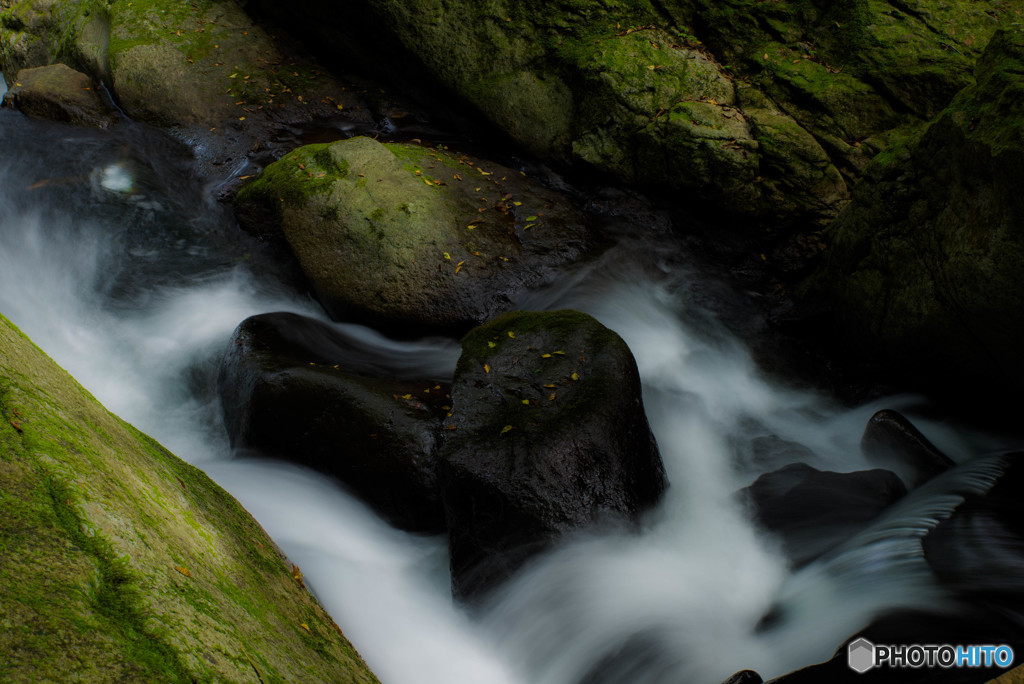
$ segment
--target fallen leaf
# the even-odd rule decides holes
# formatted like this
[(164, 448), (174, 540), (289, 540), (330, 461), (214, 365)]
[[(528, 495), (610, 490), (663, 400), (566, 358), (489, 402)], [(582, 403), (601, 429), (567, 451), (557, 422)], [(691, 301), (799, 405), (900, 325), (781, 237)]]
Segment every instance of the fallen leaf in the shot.
[(492, 348), (496, 347), (496, 342), (490, 341), (488, 341), (488, 347)]
[(554, 384), (545, 384), (544, 387), (547, 388), (556, 388), (556, 385)]
[(521, 403), (525, 405), (530, 405), (530, 400), (528, 399), (523, 399)]
[(488, 363), (487, 365), (485, 362), (484, 367), (485, 373), (490, 373), (491, 368)]
[(509, 425), (505, 425), (502, 429), (500, 433), (502, 435), (512, 430), (513, 426)]
[(510, 338), (515, 338), (515, 333), (512, 331), (508, 331), (507, 333)]
[(175, 569), (181, 574), (187, 577), (191, 577), (191, 575), (190, 571), (186, 568), (180, 566), (176, 566)]
[(557, 350), (553, 352), (553, 354), (560, 355), (565, 355), (565, 352), (563, 351)]
[(574, 372), (571, 374), (571, 378), (573, 381), (577, 381), (579, 380), (579, 376), (578, 373)]
[(308, 632), (310, 632), (310, 629), (307, 624), (303, 623), (300, 623), (300, 626), (306, 630)]
[(549, 395), (548, 400), (551, 401), (555, 400), (556, 396), (556, 393), (553, 392)]
[(450, 254), (446, 252), (443, 253), (443, 258), (446, 260), (451, 260)]
[(463, 264), (465, 263), (464, 261), (460, 261), (456, 266), (455, 273), (459, 273), (461, 269)]
[(533, 222), (537, 220), (539, 218), (535, 215), (531, 216), (527, 216), (525, 220), (528, 222)]
[(552, 355), (548, 353), (544, 353), (546, 354), (542, 354), (541, 358), (552, 358)]
[(406, 395), (402, 395), (402, 398), (408, 400), (412, 399), (412, 395), (410, 394), (404, 394)]

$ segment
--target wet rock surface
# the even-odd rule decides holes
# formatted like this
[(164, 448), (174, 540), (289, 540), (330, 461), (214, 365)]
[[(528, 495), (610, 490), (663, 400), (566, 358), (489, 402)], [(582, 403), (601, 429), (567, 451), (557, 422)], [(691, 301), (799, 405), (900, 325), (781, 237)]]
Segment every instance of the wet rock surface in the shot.
[(644, 414), (635, 362), (624, 341), (587, 315), (569, 311), (543, 313), (510, 313), (474, 330), (463, 339), (463, 350), (452, 386), (452, 415), (445, 423), (445, 436), (438, 462), (438, 476), (449, 527), (453, 591), (459, 599), (477, 599), (558, 538), (606, 519), (634, 521), (658, 501), (667, 483), (659, 454)]
[(362, 321), (405, 336), (428, 332), (461, 333), (508, 309), (529, 288), (542, 286), (554, 277), (556, 268), (572, 264), (586, 253), (589, 237), (585, 218), (566, 197), (545, 188), (512, 169), (444, 149), (397, 143), (383, 144), (362, 136), (333, 143), (301, 147), (266, 169), (262, 176), (239, 192), (235, 204), (241, 223), (258, 236), (284, 243), (297, 260), (321, 303), (335, 319)]
[(105, 128), (117, 122), (117, 115), (89, 77), (62, 64), (20, 70), (14, 80), (14, 86), (4, 94), (3, 101), (5, 105), (14, 106), (27, 115), (32, 117), (81, 126)]
[(277, 313), (246, 318), (233, 335), (219, 372), (218, 387), (229, 435), (236, 450), (251, 449), (333, 475), (400, 528), (436, 532), (444, 530), (444, 513), (437, 490), (434, 465), (440, 419), (449, 400), (447, 382), (374, 377), (382, 371), (352, 342), (327, 325), (295, 314)]

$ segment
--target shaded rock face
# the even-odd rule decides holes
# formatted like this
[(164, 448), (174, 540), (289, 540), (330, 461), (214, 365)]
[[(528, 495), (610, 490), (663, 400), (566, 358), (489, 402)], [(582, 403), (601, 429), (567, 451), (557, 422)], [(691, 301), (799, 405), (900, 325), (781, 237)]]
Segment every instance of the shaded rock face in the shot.
[(903, 416), (895, 411), (886, 409), (876, 412), (869, 421), (861, 438), (860, 447), (865, 457), (874, 464), (893, 468), (912, 489), (956, 465), (951, 459), (940, 451)]
[(232, 497), (202, 473), (110, 413), (4, 318), (0, 316), (0, 532), (5, 558), (0, 578), (4, 620), (12, 625), (0, 637), (4, 681), (142, 681), (163, 682), (230, 681), (377, 682), (340, 630), (292, 572), (289, 564), (261, 527)]
[(859, 530), (907, 493), (907, 489), (893, 472), (881, 469), (848, 473), (821, 471), (802, 463), (795, 463), (759, 477), (752, 485), (739, 491), (750, 507), (755, 521), (781, 537), (786, 552), (796, 565), (802, 565), (821, 555)]
[(28, 116), (81, 126), (106, 128), (116, 122), (117, 116), (104, 100), (89, 77), (62, 64), (20, 70), (15, 79), (15, 86), (5, 94), (3, 100), (5, 105), (13, 105)]
[(462, 332), (510, 308), (516, 296), (553, 278), (554, 270), (583, 256), (588, 238), (582, 215), (563, 197), (524, 178), (518, 171), (443, 150), (426, 148), (413, 144), (382, 144), (368, 138), (359, 137), (333, 143), (300, 147), (266, 169), (261, 177), (241, 190), (234, 203), (242, 225), (258, 235), (282, 242), (295, 257), (321, 303), (336, 320), (357, 319), (407, 336), (419, 332)]
[(634, 520), (658, 501), (666, 485), (662, 463), (644, 414), (637, 368), (629, 349), (619, 337), (583, 313), (562, 311), (547, 313), (509, 313), (473, 330), (465, 337), (452, 388), (452, 416), (445, 421), (445, 440), (438, 459), (438, 477), (449, 528), (453, 591), (458, 598), (475, 600), (560, 536), (607, 518)]
[(5, 4), (0, 11), (0, 69), (10, 76), (21, 69), (62, 62), (105, 84), (124, 113), (134, 119), (165, 128), (192, 145), (209, 172), (252, 153), (254, 145), (268, 142), (284, 123), (297, 123), (326, 118), (341, 119), (352, 125), (372, 125), (372, 117), (356, 95), (313, 63), (287, 54), (289, 50), (250, 19), (237, 3), (227, 0), (209, 0), (202, 2), (107, 2), (100, 0), (37, 1)]
[(629, 182), (702, 199), (721, 213), (774, 225), (803, 223), (824, 226), (847, 200), (847, 180), (857, 178), (872, 155), (887, 145), (886, 133), (895, 127), (933, 117), (970, 79), (970, 68), (1010, 4), (926, 0), (909, 7), (903, 2), (757, 2), (753, 0), (670, 0), (662, 2), (449, 2), (366, 0), (350, 3), (342, 19), (330, 0), (300, 0), (289, 6), (261, 0), (260, 7), (286, 25), (294, 26), (326, 55), (353, 60), (428, 93), (438, 87), (454, 93), (525, 148), (546, 160), (592, 168)]
[(372, 378), (381, 370), (360, 349), (329, 326), (295, 314), (277, 313), (255, 316), (245, 320), (233, 334), (219, 372), (218, 387), (229, 435), (235, 449), (252, 449), (336, 476), (396, 526), (411, 530), (436, 532), (444, 530), (444, 512), (437, 492), (434, 463), (438, 427), (447, 401), (448, 385), (433, 381)]
[(1024, 173), (1024, 52), (1020, 28), (1001, 30), (992, 40), (977, 66), (975, 84), (963, 90), (923, 134), (875, 158), (852, 201), (831, 229), (831, 244), (823, 266), (810, 284), (833, 310), (837, 328), (848, 342), (940, 389), (968, 390), (983, 384), (1024, 388), (1024, 361), (1018, 344), (1024, 333), (1024, 199), (1017, 181)]

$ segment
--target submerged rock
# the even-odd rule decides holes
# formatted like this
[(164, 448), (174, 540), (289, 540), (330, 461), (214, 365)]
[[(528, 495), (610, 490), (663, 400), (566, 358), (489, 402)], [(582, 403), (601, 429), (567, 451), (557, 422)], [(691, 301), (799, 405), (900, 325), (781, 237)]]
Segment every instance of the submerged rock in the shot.
[(5, 628), (0, 639), (0, 660), (5, 681), (314, 681), (377, 682), (340, 630), (298, 579), (265, 531), (232, 497), (202, 473), (110, 413), (0, 315), (0, 536), (5, 555), (0, 580)]
[(21, 70), (17, 74), (14, 85), (3, 97), (4, 105), (11, 104), (27, 115), (36, 118), (89, 127), (106, 128), (117, 121), (116, 114), (99, 93), (96, 86), (89, 77), (62, 64)]
[(477, 599), (558, 538), (604, 519), (635, 520), (658, 501), (666, 485), (662, 463), (643, 410), (639, 377), (632, 354), (620, 337), (587, 315), (571, 311), (543, 313), (511, 312), (475, 329), (465, 337), (452, 388), (452, 415), (445, 423), (445, 438), (438, 462), (438, 476), (449, 527), (453, 592), (460, 599)]
[(275, 313), (248, 317), (234, 332), (218, 374), (218, 390), (231, 443), (238, 450), (248, 449), (304, 465), (335, 476), (397, 526), (411, 530), (437, 532), (444, 530), (444, 515), (437, 489), (434, 467), (437, 434), (448, 398), (448, 383), (374, 377), (379, 371), (373, 360), (328, 325), (295, 314)]
[(787, 554), (797, 566), (806, 564), (851, 536), (907, 493), (907, 489), (893, 472), (880, 469), (847, 473), (821, 471), (803, 463), (794, 463), (760, 477), (751, 485), (739, 492), (751, 508), (754, 520), (766, 529), (779, 535)]
[(951, 459), (940, 451), (903, 416), (895, 411), (886, 409), (876, 412), (870, 419), (861, 438), (860, 449), (870, 463), (895, 469), (911, 489), (957, 465)]
[(238, 193), (235, 204), (242, 225), (258, 235), (283, 242), (296, 258), (321, 303), (335, 320), (361, 320), (407, 336), (419, 332), (462, 332), (510, 308), (515, 297), (554, 278), (554, 268), (578, 260), (585, 252), (588, 236), (583, 217), (565, 198), (524, 178), (518, 171), (442, 149), (431, 149), (412, 144), (383, 144), (360, 136), (334, 143), (304, 146), (286, 155)]
[(1024, 175), (1024, 57), (1021, 28), (1010, 25), (994, 37), (977, 65), (974, 84), (964, 89), (924, 132), (874, 159), (850, 204), (831, 228), (831, 243), (824, 264), (811, 284), (833, 311), (835, 324), (845, 340), (859, 353), (866, 352), (947, 393), (971, 392), (982, 386), (1024, 388), (1024, 357), (1019, 350), (1024, 331), (1024, 197), (1016, 180)]

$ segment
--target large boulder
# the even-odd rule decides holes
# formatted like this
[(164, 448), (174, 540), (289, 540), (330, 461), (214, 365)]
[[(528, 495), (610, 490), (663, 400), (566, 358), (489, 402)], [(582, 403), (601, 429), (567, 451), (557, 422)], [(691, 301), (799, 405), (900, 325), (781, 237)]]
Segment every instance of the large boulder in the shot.
[(802, 565), (816, 558), (856, 533), (907, 493), (907, 488), (893, 472), (880, 469), (859, 472), (841, 473), (818, 470), (804, 463), (794, 463), (759, 477), (754, 483), (740, 491), (741, 498), (749, 505), (754, 520), (762, 527), (778, 535), (789, 558), (797, 565)]
[(436, 532), (444, 530), (444, 513), (436, 487), (434, 460), (440, 422), (449, 403), (447, 382), (379, 377), (383, 370), (372, 355), (326, 324), (291, 313), (272, 313), (246, 318), (234, 332), (218, 373), (218, 389), (232, 446), (299, 463), (337, 477), (394, 524), (408, 530)]
[(0, 548), (5, 549), (0, 574), (4, 627), (0, 632), (0, 657), (4, 681), (311, 681), (378, 682), (260, 526), (233, 498), (202, 473), (110, 413), (11, 324), (0, 315)]
[(956, 466), (955, 462), (937, 448), (903, 415), (891, 409), (883, 409), (872, 415), (861, 438), (860, 447), (865, 458), (872, 464), (893, 469), (911, 489)]
[(283, 242), (295, 257), (321, 303), (333, 318), (363, 321), (405, 335), (421, 332), (462, 332), (512, 307), (516, 295), (552, 280), (554, 268), (574, 261), (584, 254), (588, 237), (583, 217), (564, 197), (525, 178), (518, 171), (439, 148), (427, 148), (414, 144), (383, 144), (362, 136), (337, 142), (300, 147), (267, 168), (260, 177), (239, 191), (235, 203), (240, 222), (257, 235)]
[(693, 0), (518, 3), (501, 0), (489, 3), (370, 0), (349, 3), (341, 16), (332, 0), (296, 0), (295, 6), (259, 0), (262, 9), (303, 35), (323, 53), (352, 60), (430, 95), (442, 88), (453, 93), (537, 157), (596, 169), (625, 181), (707, 201), (715, 215), (758, 219), (767, 224), (809, 221), (820, 228), (836, 215), (847, 198), (846, 178), (856, 178), (872, 154), (887, 144), (882, 134), (905, 122), (930, 118), (969, 80), (971, 65), (994, 30), (996, 17), (1013, 9), (1016, 3), (982, 4), (968, 0), (923, 0), (910, 6), (902, 2), (757, 2), (750, 0)]
[(117, 121), (116, 113), (103, 99), (96, 86), (89, 77), (62, 64), (57, 64), (49, 66), (25, 69), (18, 72), (14, 80), (14, 85), (3, 97), (4, 104), (15, 106), (28, 116), (76, 125), (102, 128), (106, 128)]
[(960, 388), (994, 384), (1024, 389), (1024, 359), (1019, 350), (1024, 331), (1024, 199), (1016, 180), (1024, 175), (1024, 30), (1010, 25), (994, 37), (977, 66), (975, 84), (963, 90), (923, 134), (875, 158), (852, 201), (831, 229), (830, 246), (823, 265), (811, 284), (832, 310), (839, 331), (850, 344), (921, 378), (937, 388)]
[(453, 593), (461, 599), (476, 599), (514, 572), (522, 563), (564, 535), (605, 519), (635, 520), (658, 501), (666, 485), (662, 463), (644, 413), (639, 377), (633, 356), (621, 338), (589, 316), (572, 310), (546, 313), (508, 313), (472, 331), (465, 337), (452, 388), (452, 416), (445, 421), (445, 441), (438, 458), (438, 476), (449, 528)]

